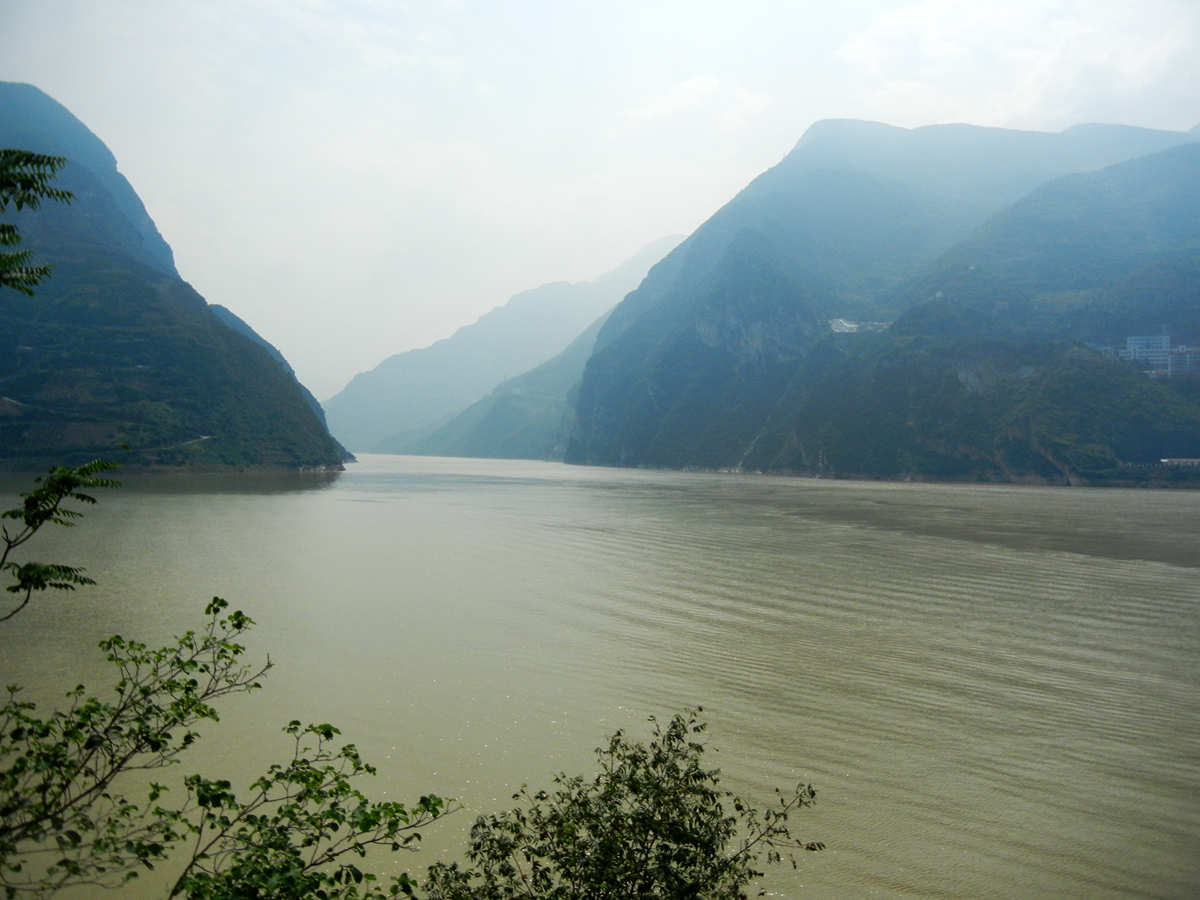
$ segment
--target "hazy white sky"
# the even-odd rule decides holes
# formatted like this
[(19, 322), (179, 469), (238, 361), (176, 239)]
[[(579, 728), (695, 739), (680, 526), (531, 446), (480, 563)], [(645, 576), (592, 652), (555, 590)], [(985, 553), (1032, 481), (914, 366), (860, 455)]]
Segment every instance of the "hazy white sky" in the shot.
[(0, 0), (0, 80), (31, 82), (64, 104), (107, 143), (175, 252), (179, 270), (209, 301), (230, 307), (281, 349), (322, 400), (388, 355), (439, 340), (517, 292), (553, 280), (590, 280), (659, 236), (692, 230), (754, 176), (778, 161), (815, 119), (867, 118), (904, 126), (954, 121), (1051, 131), (1089, 120), (1186, 130), (1200, 122), (1200, 0), (719, 0), (170, 0)]

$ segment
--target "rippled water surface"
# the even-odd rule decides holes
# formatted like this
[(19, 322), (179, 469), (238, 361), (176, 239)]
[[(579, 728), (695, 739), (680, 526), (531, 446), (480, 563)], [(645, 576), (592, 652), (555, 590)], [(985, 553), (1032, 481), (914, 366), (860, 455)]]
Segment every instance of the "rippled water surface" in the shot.
[(369, 457), (340, 476), (130, 476), (73, 530), (60, 530), (39, 547), (39, 557), (85, 565), (101, 585), (75, 597), (47, 601), (0, 628), (0, 673), (42, 699), (77, 681), (103, 684), (103, 664), (85, 649), (114, 632), (155, 641), (198, 623), (205, 599), (219, 593), (258, 620), (250, 652), (276, 662), (263, 691), (233, 703), (190, 767), (245, 773), (288, 752), (276, 729), (292, 718), (335, 722), (381, 770), (370, 792), (403, 799), (434, 790), (470, 807), (427, 836), (431, 853), (453, 854), (473, 814), (504, 807), (519, 784), (544, 785), (553, 771), (590, 772), (593, 748), (619, 726), (644, 734), (644, 719), (702, 703), (728, 787), (766, 803), (775, 785), (815, 784), (819, 806), (801, 815), (799, 832), (829, 847), (766, 879), (770, 892), (805, 898), (1188, 898), (1200, 895), (1200, 496), (1196, 493), (848, 482), (579, 468), (540, 463)]

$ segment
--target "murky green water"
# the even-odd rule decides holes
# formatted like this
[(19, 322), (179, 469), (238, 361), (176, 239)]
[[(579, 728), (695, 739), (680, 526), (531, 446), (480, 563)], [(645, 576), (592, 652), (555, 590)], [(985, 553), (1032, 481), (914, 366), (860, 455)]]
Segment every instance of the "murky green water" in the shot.
[(593, 749), (613, 730), (702, 703), (729, 787), (765, 802), (772, 786), (813, 782), (819, 806), (802, 817), (802, 835), (830, 847), (766, 881), (771, 892), (805, 898), (1188, 898), (1200, 895), (1200, 494), (1134, 491), (858, 483), (577, 468), (535, 463), (371, 457), (341, 476), (128, 478), (76, 529), (43, 542), (38, 556), (85, 565), (101, 585), (82, 595), (44, 603), (0, 628), (0, 675), (43, 697), (79, 680), (104, 684), (103, 664), (82, 650), (112, 632), (158, 641), (198, 622), (206, 598), (219, 593), (259, 621), (251, 650), (278, 663), (261, 693), (236, 701), (189, 768), (246, 773), (288, 751), (277, 729), (291, 718), (335, 722), (381, 770), (371, 792), (404, 799), (431, 791), (460, 798), (470, 809), (427, 837), (432, 852), (453, 854), (473, 813), (502, 808), (520, 783), (547, 784), (553, 771), (590, 772)]

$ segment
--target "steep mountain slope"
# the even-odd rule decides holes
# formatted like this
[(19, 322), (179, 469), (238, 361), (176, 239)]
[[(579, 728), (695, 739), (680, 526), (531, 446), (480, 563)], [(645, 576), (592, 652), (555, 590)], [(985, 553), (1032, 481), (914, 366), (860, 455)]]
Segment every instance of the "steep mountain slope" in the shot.
[(1070, 483), (1169, 477), (1167, 472), (1137, 469), (1167, 457), (1200, 457), (1200, 395), (1195, 378), (1150, 379), (1130, 364), (1107, 359), (1080, 341), (1122, 346), (1127, 336), (1168, 332), (1174, 344), (1196, 340), (1200, 333), (1200, 145), (1188, 145), (1090, 174), (1056, 180), (996, 216), (964, 243), (950, 251), (916, 281), (909, 294), (927, 297), (880, 335), (842, 335), (826, 339), (822, 364), (807, 371), (804, 390), (788, 398), (789, 415), (767, 423), (745, 465), (756, 468), (836, 474), (1059, 481)]
[(607, 312), (556, 357), (515, 378), (503, 382), (487, 395), (429, 434), (403, 443), (381, 445), (381, 451), (420, 455), (524, 459), (561, 460), (574, 422), (572, 390), (578, 383), (599, 331), (607, 317)]
[(53, 264), (54, 273), (31, 298), (8, 290), (0, 294), (0, 466), (26, 468), (103, 456), (131, 465), (203, 467), (340, 467), (339, 448), (310, 409), (295, 378), (257, 342), (225, 325), (194, 290), (177, 276), (168, 248), (105, 146), (63, 107), (29, 85), (0, 84), (0, 145), (66, 156), (69, 161), (56, 184), (76, 194), (70, 206), (52, 204), (11, 215), (39, 264)]
[[(859, 121), (815, 124), (783, 162), (757, 179), (662, 262), (614, 312), (602, 330), (578, 391), (577, 422), (565, 457), (572, 462), (627, 465), (734, 466), (762, 459), (765, 419), (752, 429), (744, 398), (735, 408), (715, 394), (698, 403), (697, 384), (723, 384), (736, 335), (760, 328), (759, 310), (768, 306), (758, 274), (767, 266), (779, 272), (774, 306), (821, 319), (890, 320), (926, 296), (907, 284), (994, 212), (1053, 177), (1193, 141), (1192, 135), (1110, 126), (1081, 126), (1056, 135), (959, 126), (936, 126), (908, 131)], [(723, 266), (727, 285), (726, 332), (715, 353), (672, 351), (705, 328), (696, 303), (712, 271)], [(772, 397), (778, 409), (800, 402), (799, 395), (821, 375), (808, 362), (825, 356), (797, 346), (790, 399)], [(755, 246), (754, 265), (744, 265), (744, 283), (728, 253), (738, 243)], [(669, 441), (645, 428), (647, 420), (685, 423)], [(728, 441), (721, 450), (711, 439), (716, 433)]]
[(1136, 269), (1113, 282), (1090, 292), (1064, 316), (1064, 331), (1086, 342), (1119, 347), (1131, 335), (1169, 335), (1174, 343), (1200, 347), (1200, 253), (1181, 253)]
[(894, 290), (996, 212), (1048, 181), (1065, 174), (1093, 170), (1198, 139), (1194, 134), (1108, 125), (1079, 125), (1057, 134), (960, 125), (936, 125), (913, 129), (852, 120), (825, 120), (812, 125), (781, 163), (759, 176), (662, 261), (615, 312), (599, 338), (598, 349), (606, 347), (668, 293), (691, 290), (720, 259), (735, 234), (750, 228), (777, 244), (781, 261), (799, 277), (815, 280), (835, 293), (832, 315), (866, 319), (887, 318), (896, 313)]
[(654, 242), (616, 269), (588, 283), (554, 282), (519, 294), (449, 337), (428, 347), (391, 356), (370, 371), (359, 374), (342, 391), (324, 404), (332, 432), (351, 450), (389, 450), (406, 444), (488, 394), (497, 384), (545, 362), (559, 352), (642, 280), (647, 270), (681, 240), (677, 235)]
[(1200, 144), (1187, 144), (1098, 172), (1059, 178), (1007, 208), (944, 256), (905, 291), (904, 305), (931, 297), (936, 290), (952, 289), (962, 294), (981, 297), (1001, 287), (1013, 297), (1037, 292), (1087, 290), (1162, 257), (1200, 248)]
[[(218, 304), (209, 304), (209, 310), (227, 327), (249, 338), (264, 349), (289, 376), (296, 378), (294, 369), (278, 349), (255, 331), (252, 327), (227, 308)], [(297, 378), (296, 382), (306, 403), (323, 426), (327, 429), (325, 412), (316, 397)], [(335, 444), (342, 461), (353, 461), (354, 457), (335, 439)]]
[(140, 199), (125, 177), (118, 172), (116, 159), (108, 148), (69, 111), (32, 85), (20, 83), (0, 82), (0, 135), (3, 145), (68, 158), (74, 167), (83, 167), (98, 183), (96, 189), (105, 192), (114, 210), (97, 227), (111, 229), (117, 232), (110, 236), (121, 246), (122, 252), (166, 275), (178, 276), (171, 249), (159, 233)]
[[(616, 465), (675, 466), (684, 447), (688, 466), (717, 467), (735, 465), (816, 341), (828, 330), (822, 313), (829, 296), (797, 280), (775, 262), (756, 235), (747, 231), (728, 247), (721, 261), (695, 290), (674, 295), (645, 315), (656, 328), (642, 327), (624, 342), (622, 355), (595, 353), (588, 364), (588, 376), (605, 378), (616, 387), (606, 397), (608, 408), (620, 410), (620, 415), (605, 423), (592, 419), (593, 428), (610, 428), (605, 440), (616, 450)], [(640, 377), (627, 377), (629, 370), (606, 371), (604, 366), (627, 366)]]

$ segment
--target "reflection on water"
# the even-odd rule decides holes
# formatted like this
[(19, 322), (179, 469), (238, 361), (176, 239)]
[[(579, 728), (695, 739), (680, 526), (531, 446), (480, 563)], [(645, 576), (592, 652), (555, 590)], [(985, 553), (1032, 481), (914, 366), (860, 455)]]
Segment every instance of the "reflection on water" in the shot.
[[(461, 798), (474, 813), (502, 807), (520, 783), (545, 784), (554, 770), (587, 771), (607, 732), (703, 703), (729, 787), (765, 802), (771, 786), (812, 781), (820, 804), (802, 818), (802, 834), (830, 847), (767, 880), (771, 891), (813, 898), (996, 898), (1193, 897), (1200, 886), (1200, 557), (1200, 497), (1191, 493), (864, 483), (577, 468), (537, 463), (373, 457), (340, 474), (307, 481), (247, 476), (130, 478), (71, 532), (59, 531), (38, 555), (85, 565), (101, 585), (84, 596), (44, 603), (0, 631), (0, 674), (46, 696), (81, 679), (103, 684), (102, 664), (82, 661), (79, 648), (113, 631), (159, 641), (193, 623), (208, 596), (222, 594), (260, 622), (251, 649), (278, 662), (263, 692), (234, 704), (193, 765), (246, 772), (287, 752), (275, 729), (291, 718), (336, 722), (382, 772), (371, 792), (401, 799), (432, 790)], [(470, 820), (464, 815), (428, 839), (437, 852), (453, 852)]]

